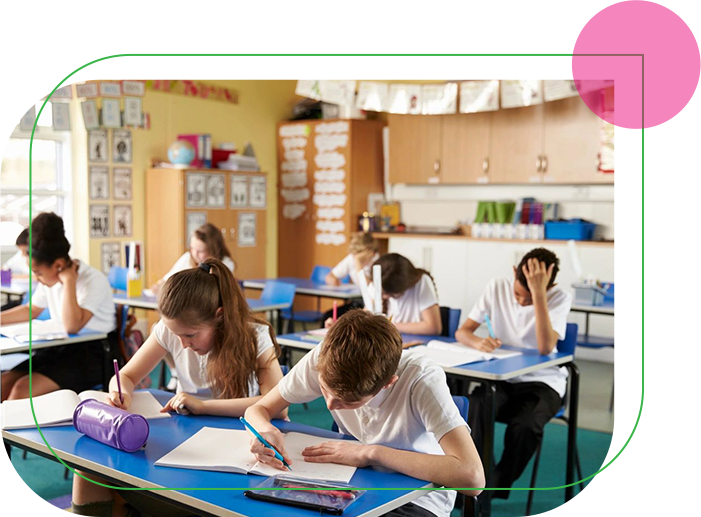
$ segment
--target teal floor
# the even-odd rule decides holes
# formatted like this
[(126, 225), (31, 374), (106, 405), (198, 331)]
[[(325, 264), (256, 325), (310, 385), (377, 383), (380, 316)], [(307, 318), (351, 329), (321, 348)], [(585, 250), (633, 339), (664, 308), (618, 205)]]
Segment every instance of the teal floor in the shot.
[[(48, 500), (70, 494), (72, 481), (72, 473), (67, 480), (63, 479), (64, 467), (58, 463), (30, 454), (23, 460), (21, 452), (15, 449), (12, 458), (13, 464), (24, 481), (41, 497)], [(548, 424), (546, 428), (537, 483), (538, 488), (564, 485), (565, 457), (567, 434), (566, 427), (555, 424)], [(589, 476), (601, 467), (609, 448), (611, 434), (580, 429), (578, 433), (578, 442), (584, 477)], [(299, 405), (293, 405), (290, 410), (291, 420), (327, 429), (331, 428), (332, 418), (321, 399), (309, 404), (308, 410)], [(493, 516), (498, 517), (516, 517), (524, 514), (528, 491), (512, 491), (509, 500), (494, 500), (493, 505)], [(564, 503), (564, 488), (559, 490), (539, 491), (535, 493), (532, 514), (538, 514), (552, 509)], [(496, 434), (496, 458), (500, 457), (505, 426), (497, 423)], [(516, 483), (515, 487), (529, 487), (532, 463)]]

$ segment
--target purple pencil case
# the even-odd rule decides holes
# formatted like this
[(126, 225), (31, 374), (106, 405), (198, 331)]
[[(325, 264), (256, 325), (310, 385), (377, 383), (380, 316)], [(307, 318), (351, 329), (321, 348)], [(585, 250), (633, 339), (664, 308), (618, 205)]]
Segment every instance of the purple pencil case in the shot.
[(122, 409), (105, 404), (94, 399), (86, 399), (77, 405), (73, 417), (73, 424), (76, 430), (100, 442), (120, 450), (128, 452), (135, 452), (145, 445), (149, 434), (149, 424), (143, 416), (136, 414), (132, 414)]

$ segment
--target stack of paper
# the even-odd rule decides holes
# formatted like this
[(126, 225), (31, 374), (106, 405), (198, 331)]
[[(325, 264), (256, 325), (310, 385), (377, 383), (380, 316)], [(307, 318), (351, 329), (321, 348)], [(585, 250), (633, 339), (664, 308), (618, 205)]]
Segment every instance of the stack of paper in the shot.
[(456, 342), (449, 343), (436, 340), (432, 340), (424, 346), (417, 346), (412, 348), (410, 353), (414, 353), (422, 355), (431, 359), (440, 366), (445, 367), (449, 367), (495, 359), (502, 359), (521, 355), (522, 352), (498, 349), (490, 353), (482, 352)]
[[(49, 320), (32, 321), (32, 341), (39, 341), (65, 339), (68, 335), (63, 324), (58, 320), (53, 319)], [(29, 328), (30, 322), (8, 325), (3, 325), (0, 329), (1, 334), (11, 338), (20, 343), (24, 343), (29, 342)]]

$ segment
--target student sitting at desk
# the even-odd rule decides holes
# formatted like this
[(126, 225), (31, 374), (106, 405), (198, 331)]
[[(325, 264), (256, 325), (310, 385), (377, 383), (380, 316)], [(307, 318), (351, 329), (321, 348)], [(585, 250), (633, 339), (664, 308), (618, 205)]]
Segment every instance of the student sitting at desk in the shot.
[[(526, 254), (515, 269), (513, 279), (499, 279), (491, 281), (462, 326), (455, 334), (456, 340), (475, 349), (491, 352), (503, 343), (537, 350), (544, 355), (554, 351), (558, 340), (565, 337), (567, 319), (573, 297), (556, 286), (555, 281), (559, 268), (559, 260), (553, 252), (540, 247)], [(508, 489), (523, 472), (542, 437), (544, 426), (561, 408), (566, 389), (567, 371), (562, 366), (531, 373), (497, 384), (494, 404), (497, 420), (507, 423), (503, 455), (495, 470), (490, 486)], [(481, 449), (481, 432), (483, 428), (483, 388), (478, 388), (470, 397), (469, 420), (477, 446)], [(488, 315), (496, 337), (479, 337), (474, 333)], [(510, 491), (493, 491), (493, 497), (508, 498)], [(488, 455), (492, 451), (480, 451)]]
[[(277, 359), (280, 351), (270, 324), (254, 316), (234, 276), (223, 262), (210, 258), (198, 267), (177, 273), (166, 281), (159, 299), (160, 321), (155, 325), (155, 330), (120, 372), (123, 404), (120, 399), (116, 377), (112, 378), (109, 389), (111, 404), (127, 409), (131, 403), (134, 387), (156, 367), (168, 352), (172, 354), (178, 375), (177, 394), (165, 405), (164, 410), (188, 414), (201, 414), (240, 417), (247, 408), (273, 389), (283, 376)], [(73, 512), (82, 515), (112, 515), (113, 504), (116, 515), (124, 515), (123, 501), (110, 490), (75, 476), (73, 488)], [(136, 506), (145, 503), (134, 499), (121, 494)], [(173, 515), (169, 510), (152, 513), (156, 515)], [(285, 413), (282, 409), (276, 415)]]
[[(433, 279), (429, 272), (415, 267), (408, 259), (401, 255), (394, 253), (384, 255), (372, 264), (381, 266), (383, 310), (389, 319), (393, 322), (400, 332), (409, 334), (440, 335), (442, 331), (442, 325), (436, 287)], [(333, 319), (329, 318), (324, 322), (327, 328), (333, 327)]]
[[(32, 221), (32, 271), (39, 284), (32, 298), (32, 317), (36, 318), (47, 308), (54, 319), (60, 320), (69, 334), (78, 333), (83, 327), (111, 334), (116, 328), (116, 318), (111, 288), (105, 275), (86, 264), (69, 256), (70, 245), (65, 236), (63, 220), (54, 213), (41, 213)], [(79, 392), (92, 388), (102, 381), (103, 347), (96, 341), (38, 350), (34, 353), (32, 365), (32, 397), (62, 389), (69, 389)], [(2, 375), (2, 400), (29, 397), (29, 359)], [(27, 304), (2, 312), (2, 322), (6, 324), (26, 322), (30, 320), (30, 309)]]
[[(467, 495), (477, 495), (484, 485), (483, 467), (467, 427), (451, 397), (443, 370), (428, 360), (412, 354), (402, 354), (402, 336), (386, 317), (359, 310), (347, 312), (333, 326), (322, 343), (304, 357), (282, 380), (277, 387), (248, 409), (245, 416), (251, 425), (290, 462), (281, 432), (270, 423), (270, 419), (293, 403), (307, 403), (322, 396), (341, 432), (355, 437), (359, 442), (330, 442), (307, 448), (303, 452), (306, 462), (337, 463), (359, 467), (379, 466), (446, 487), (467, 487)], [(386, 515), (417, 516), (449, 516), (457, 494), (450, 491), (433, 491)], [(283, 465), (272, 452), (253, 437), (250, 448), (260, 461), (282, 469)]]
[(235, 264), (225, 243), (222, 236), (221, 230), (211, 223), (206, 223), (195, 230), (190, 239), (190, 250), (182, 255), (171, 268), (151, 289), (157, 295), (165, 281), (177, 272), (196, 267), (200, 263), (211, 257), (222, 261), (233, 274), (235, 266)]

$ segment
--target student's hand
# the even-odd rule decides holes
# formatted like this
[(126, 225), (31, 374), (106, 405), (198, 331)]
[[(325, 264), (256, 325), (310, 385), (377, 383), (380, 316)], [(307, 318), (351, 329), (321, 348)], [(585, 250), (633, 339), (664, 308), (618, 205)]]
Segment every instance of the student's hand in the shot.
[(154, 295), (158, 295), (159, 291), (160, 291), (162, 286), (162, 282), (159, 281), (150, 288)]
[[(251, 436), (251, 451), (259, 462), (286, 471), (287, 469), (282, 462), (275, 458), (275, 454), (273, 450), (263, 445), (255, 436)], [(270, 431), (260, 432), (261, 436), (283, 456), (288, 465), (292, 465), (292, 462), (284, 448), (284, 436), (277, 428)]]
[(332, 317), (330, 317), (326, 319), (324, 325), (325, 328), (330, 329), (335, 323)]
[(118, 391), (110, 391), (108, 397), (107, 404), (121, 409), (128, 410), (132, 402), (132, 394), (125, 391), (122, 391), (123, 402), (120, 401), (120, 396)]
[(159, 411), (162, 413), (172, 411), (182, 415), (192, 414), (196, 415), (201, 414), (204, 407), (204, 402), (190, 394), (184, 393), (178, 393), (168, 401), (164, 408)]
[(58, 273), (59, 281), (63, 284), (73, 281), (74, 285), (77, 279), (78, 275), (78, 264), (75, 260), (71, 265), (71, 266), (59, 269)]
[(360, 468), (370, 465), (370, 458), (371, 446), (360, 444), (350, 441), (333, 441), (323, 443), (305, 448), (302, 453), (306, 462), (325, 463), (333, 463), (352, 466)]
[(365, 267), (371, 262), (374, 256), (374, 252), (370, 250), (367, 250), (353, 255), (355, 270), (358, 271), (362, 270)]
[(475, 349), (485, 352), (492, 352), (498, 348), (502, 345), (502, 341), (499, 339), (495, 339), (490, 337), (486, 337), (477, 342), (474, 346)]
[(554, 263), (546, 268), (545, 263), (533, 258), (531, 258), (522, 268), (524, 274), (526, 278), (529, 289), (533, 297), (539, 294), (546, 294), (555, 264)]

